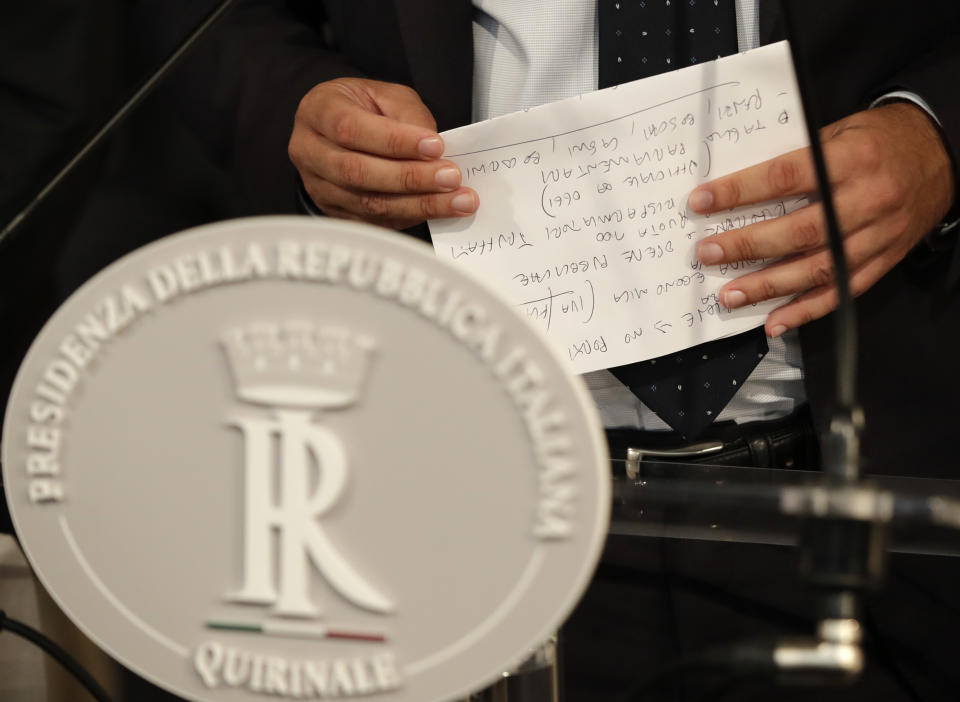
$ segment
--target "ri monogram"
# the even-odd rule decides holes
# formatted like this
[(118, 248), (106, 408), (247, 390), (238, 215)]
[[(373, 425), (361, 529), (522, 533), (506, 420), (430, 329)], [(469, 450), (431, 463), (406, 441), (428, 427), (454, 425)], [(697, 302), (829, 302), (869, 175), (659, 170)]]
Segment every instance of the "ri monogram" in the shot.
[(358, 399), (374, 351), (373, 340), (340, 327), (320, 327), (302, 320), (277, 323), (257, 323), (230, 330), (222, 339), (239, 399), (260, 409), (248, 407), (227, 417), (227, 424), (242, 433), (244, 449), (244, 506), (243, 579), (240, 588), (226, 594), (227, 601), (269, 607), (271, 615), (288, 618), (315, 619), (323, 615), (323, 603), (312, 600), (310, 586), (316, 571), (336, 593), (355, 606), (377, 613), (392, 612), (394, 604), (359, 573), (325, 532), (321, 519), (336, 507), (343, 494), (349, 477), (348, 456), (338, 436), (319, 422), (320, 411), (348, 407)]

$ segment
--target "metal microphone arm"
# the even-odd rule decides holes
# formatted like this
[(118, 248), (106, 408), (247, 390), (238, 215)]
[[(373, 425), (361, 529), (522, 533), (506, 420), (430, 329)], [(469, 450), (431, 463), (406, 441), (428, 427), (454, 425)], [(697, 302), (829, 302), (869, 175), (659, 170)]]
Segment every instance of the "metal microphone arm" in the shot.
[[(23, 224), (73, 171), (112, 134), (120, 125), (158, 86), (227, 12), (236, 0), (221, 0), (199, 23), (193, 30), (170, 54), (162, 63), (135, 91), (116, 112), (112, 114), (96, 132), (59, 171), (0, 232), (0, 255), (5, 244), (13, 240)], [(6, 505), (2, 477), (0, 477), (0, 533), (13, 533), (13, 527)]]
[(226, 13), (235, 0), (222, 0), (172, 52), (163, 62), (137, 89), (133, 94), (96, 132), (58, 172), (0, 232), (0, 248), (22, 224), (78, 165), (106, 139), (169, 74), (185, 57), (201, 38), (205, 36)]
[(849, 678), (858, 676), (864, 664), (860, 646), (859, 591), (879, 582), (883, 570), (885, 551), (883, 544), (886, 520), (856, 515), (856, 501), (865, 487), (860, 484), (860, 437), (863, 426), (863, 414), (856, 397), (857, 327), (844, 249), (816, 121), (816, 107), (803, 51), (795, 30), (794, 2), (780, 0), (791, 49), (826, 223), (839, 304), (835, 313), (836, 359), (836, 399), (824, 448), (826, 485), (839, 488), (847, 486), (853, 491), (834, 509), (807, 519), (802, 541), (804, 569), (810, 582), (820, 590), (820, 612), (816, 638), (786, 651), (776, 662), (783, 671), (795, 664), (808, 673)]

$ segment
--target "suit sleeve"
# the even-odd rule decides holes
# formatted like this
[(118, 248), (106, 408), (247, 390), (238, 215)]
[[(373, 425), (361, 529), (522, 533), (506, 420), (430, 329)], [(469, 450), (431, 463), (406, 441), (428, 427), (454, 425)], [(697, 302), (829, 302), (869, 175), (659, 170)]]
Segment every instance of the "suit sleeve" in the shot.
[[(44, 0), (40, 2), (14, 2), (0, 4), (0, 229), (31, 201), (103, 121), (122, 86), (117, 68), (121, 65), (122, 12), (117, 3), (80, 0)], [(94, 153), (67, 179), (4, 242), (0, 250), (0, 323), (3, 329), (0, 356), (0, 415), (18, 366), (34, 336), (60, 300), (55, 279), (57, 258), (67, 233), (81, 215), (103, 162), (102, 153)]]
[(955, 87), (956, 77), (960, 75), (960, 10), (952, 23), (953, 30), (945, 34), (937, 44), (904, 67), (878, 94), (899, 90), (909, 91), (921, 97), (936, 117), (944, 143), (953, 165), (955, 187), (954, 204), (951, 216), (955, 216), (960, 204), (960, 95)]
[(299, 211), (295, 171), (287, 156), (287, 145), (297, 107), (303, 96), (317, 83), (345, 76), (363, 76), (361, 71), (344, 60), (325, 34), (326, 15), (321, 2), (301, 3), (278, 0), (240, 0), (206, 43), (185, 66), (177, 87), (176, 103), (187, 122), (198, 135), (216, 163), (235, 176), (251, 214)]

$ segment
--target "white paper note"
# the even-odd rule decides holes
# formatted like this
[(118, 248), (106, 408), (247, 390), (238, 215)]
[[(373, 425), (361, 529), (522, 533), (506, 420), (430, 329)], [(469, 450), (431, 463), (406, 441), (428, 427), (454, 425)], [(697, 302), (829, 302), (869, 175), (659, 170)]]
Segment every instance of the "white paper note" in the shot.
[(479, 192), (480, 208), (472, 218), (433, 220), (429, 224), (437, 254), (473, 271), (507, 296), (521, 311), (547, 331), (579, 373), (652, 358), (761, 325), (780, 300), (730, 311), (720, 306), (717, 292), (725, 282), (771, 262), (763, 260), (705, 268), (695, 258), (695, 243), (707, 235), (782, 215), (806, 203), (806, 198), (792, 198), (705, 216), (695, 215), (686, 207), (687, 197), (697, 185), (809, 144), (786, 41), (748, 52), (519, 112), (444, 133), (446, 155), (462, 169), (463, 183)]

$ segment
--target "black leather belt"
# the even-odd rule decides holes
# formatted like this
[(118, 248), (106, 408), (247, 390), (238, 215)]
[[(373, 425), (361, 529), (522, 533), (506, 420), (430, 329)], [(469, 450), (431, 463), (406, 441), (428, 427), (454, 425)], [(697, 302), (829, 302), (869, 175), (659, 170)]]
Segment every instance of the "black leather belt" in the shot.
[(609, 447), (615, 473), (626, 473), (628, 477), (636, 477), (640, 462), (645, 461), (694, 463), (733, 466), (814, 470), (820, 468), (820, 453), (816, 433), (808, 407), (805, 405), (792, 414), (780, 419), (740, 424), (731, 421), (716, 423), (694, 442), (689, 442), (673, 432), (662, 432), (625, 429), (606, 429)]

